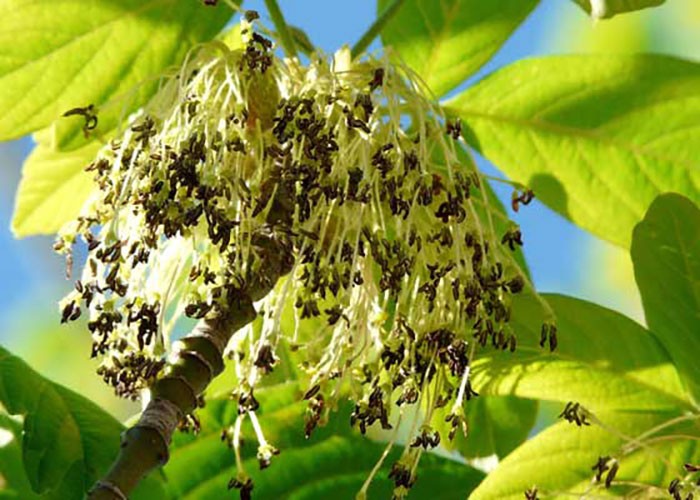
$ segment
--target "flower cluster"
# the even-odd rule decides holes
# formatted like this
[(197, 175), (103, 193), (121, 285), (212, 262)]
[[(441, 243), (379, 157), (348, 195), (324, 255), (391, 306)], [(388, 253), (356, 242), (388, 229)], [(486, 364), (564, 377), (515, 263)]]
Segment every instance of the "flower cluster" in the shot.
[[(75, 320), (86, 308), (93, 340), (93, 355), (101, 358), (99, 372), (121, 395), (135, 397), (160, 374), (172, 329), (181, 317), (205, 318), (220, 314), (266, 264), (255, 255), (254, 233), (273, 221), (293, 241), (294, 259), (291, 273), (257, 304), (263, 327), (247, 327), (234, 335), (228, 347), (237, 371), (240, 414), (256, 421), (254, 388), (280, 362), (279, 349), (288, 347), (308, 375), (306, 434), (310, 435), (339, 398), (350, 397), (355, 403), (350, 422), (364, 433), (373, 423), (390, 430), (406, 407), (419, 406), (422, 421), (391, 473), (400, 496), (415, 482), (415, 470), (421, 451), (440, 445), (441, 435), (431, 424), (435, 409), (447, 407), (448, 439), (466, 428), (464, 402), (477, 395), (470, 382), (470, 364), (479, 348), (515, 351), (518, 337), (510, 327), (511, 297), (523, 290), (527, 283), (511, 254), (523, 241), (516, 226), (503, 235), (495, 232), (484, 182), (460, 145), (461, 123), (447, 120), (408, 69), (383, 58), (351, 62), (348, 51), (340, 51), (332, 61), (315, 57), (308, 66), (274, 57), (271, 42), (244, 25), (242, 47), (234, 50), (216, 41), (193, 52), (177, 74), (165, 80), (151, 103), (134, 116), (120, 138), (111, 141), (89, 166), (98, 188), (79, 216), (61, 232), (55, 248), (66, 254), (79, 237), (88, 245), (87, 263), (74, 291), (62, 301), (63, 320)], [(277, 453), (260, 433), (262, 467)], [(249, 491), (252, 486), (243, 478), (235, 484)], [(310, 336), (305, 324), (315, 325)]]

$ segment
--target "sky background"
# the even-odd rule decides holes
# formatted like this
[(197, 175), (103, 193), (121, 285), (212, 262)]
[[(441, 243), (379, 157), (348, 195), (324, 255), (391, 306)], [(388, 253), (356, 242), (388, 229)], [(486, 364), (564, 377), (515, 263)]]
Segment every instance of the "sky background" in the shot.
[[(36, 369), (94, 399), (122, 417), (135, 409), (116, 402), (109, 388), (101, 382), (85, 359), (89, 354), (89, 334), (79, 327), (59, 327), (57, 300), (73, 286), (64, 279), (64, 261), (52, 252), (50, 236), (15, 240), (9, 229), (23, 160), (32, 148), (31, 138), (0, 144), (0, 344), (26, 359)], [(589, 52), (625, 53), (649, 50), (690, 58), (700, 57), (700, 3), (696, 0), (673, 0), (662, 7), (595, 24), (569, 0), (543, 0), (541, 4), (489, 64), (478, 73), (470, 82), (500, 67), (522, 58), (558, 53)], [(541, 291), (562, 293), (586, 299), (621, 311), (643, 322), (628, 255), (624, 251), (594, 238), (535, 201), (511, 216), (522, 227), (525, 243), (524, 250), (536, 286)], [(375, 15), (375, 2), (368, 0), (339, 1), (319, 0), (281, 0), (280, 4), (289, 23), (303, 28), (318, 47), (330, 54), (344, 44), (353, 44), (371, 23)], [(262, 0), (246, 0), (243, 7), (265, 13)], [(498, 194), (509, 204), (511, 191), (510, 187), (495, 185)], [(489, 173), (498, 173), (485, 160), (479, 159), (480, 166)]]

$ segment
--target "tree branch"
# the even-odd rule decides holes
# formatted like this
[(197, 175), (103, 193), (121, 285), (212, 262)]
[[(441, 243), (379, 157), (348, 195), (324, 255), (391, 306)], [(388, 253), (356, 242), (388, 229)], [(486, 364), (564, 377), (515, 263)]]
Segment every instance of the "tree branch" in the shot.
[[(136, 424), (122, 434), (121, 450), (112, 466), (102, 480), (98, 481), (88, 493), (89, 500), (124, 500), (137, 485), (141, 479), (154, 469), (165, 464), (169, 456), (168, 450), (172, 435), (179, 422), (196, 408), (197, 398), (223, 369), (223, 351), (233, 333), (251, 322), (257, 316), (252, 303), (267, 295), (279, 279), (291, 270), (293, 261), (293, 250), (286, 220), (277, 220), (266, 224), (252, 236), (252, 241), (258, 266), (252, 266), (261, 270), (250, 278), (242, 294), (233, 299), (225, 313), (219, 316), (202, 320), (182, 341), (182, 348), (177, 352), (176, 361), (169, 365), (164, 376), (158, 379), (151, 388), (151, 400)], [(281, 213), (273, 206), (270, 214)]]

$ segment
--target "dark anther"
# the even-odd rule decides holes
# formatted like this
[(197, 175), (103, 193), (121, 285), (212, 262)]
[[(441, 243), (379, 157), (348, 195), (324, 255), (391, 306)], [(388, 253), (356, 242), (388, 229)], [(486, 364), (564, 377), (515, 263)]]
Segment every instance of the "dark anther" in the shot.
[(525, 284), (523, 278), (520, 276), (516, 276), (506, 283), (507, 288), (511, 293), (516, 294), (520, 293), (523, 289)]
[(682, 484), (678, 478), (674, 478), (669, 484), (668, 489), (669, 494), (673, 496), (674, 500), (682, 500), (681, 494), (682, 488)]
[(521, 231), (518, 227), (514, 227), (507, 231), (502, 238), (501, 243), (503, 244), (507, 244), (512, 251), (516, 250), (516, 246), (523, 246), (522, 235)]
[(521, 203), (524, 205), (528, 205), (535, 197), (533, 190), (528, 189), (521, 193), (517, 191), (512, 192), (511, 206), (514, 212), (518, 212)]
[(309, 399), (309, 402), (305, 416), (305, 438), (309, 439), (313, 431), (318, 425), (321, 419), (323, 409), (325, 405), (323, 394), (317, 394)]
[(446, 130), (447, 134), (455, 140), (457, 140), (460, 138), (462, 130), (461, 120), (458, 118), (453, 122), (448, 121), (446, 125)]
[(615, 461), (610, 468), (605, 481), (605, 488), (610, 488), (619, 468), (619, 465), (617, 461)]
[(537, 487), (532, 487), (524, 492), (525, 498), (527, 500), (539, 500)]
[(259, 409), (259, 403), (255, 398), (252, 391), (241, 394), (238, 401), (238, 413), (242, 414), (255, 411)]
[(433, 431), (431, 432), (427, 429), (423, 429), (420, 435), (416, 436), (410, 444), (410, 447), (414, 448), (421, 447), (425, 450), (437, 447), (440, 442), (440, 435), (438, 431)]
[(257, 457), (259, 465), (260, 470), (263, 470), (267, 468), (271, 465), (271, 460), (272, 456), (276, 456), (280, 454), (280, 450), (276, 448), (270, 447), (267, 453), (258, 453)]
[(228, 489), (238, 489), (240, 493), (240, 500), (251, 500), (252, 496), (251, 494), (254, 487), (253, 481), (249, 478), (244, 482), (243, 482), (236, 478), (229, 480)]
[(544, 347), (548, 339), (549, 341), (549, 346), (551, 353), (558, 347), (557, 333), (557, 329), (556, 325), (549, 323), (543, 323), (541, 330), (541, 335), (539, 343), (540, 347)]
[(464, 417), (455, 413), (449, 413), (445, 418), (446, 422), (450, 423), (451, 428), (448, 434), (448, 440), (453, 441), (456, 434), (457, 430), (461, 430), (463, 435), (465, 436), (467, 435), (468, 427), (466, 420)]
[(600, 481), (604, 472), (610, 468), (607, 464), (611, 457), (609, 456), (605, 456), (603, 457), (599, 457), (597, 461), (591, 468), (593, 470), (597, 472), (595, 477), (596, 481)]
[(83, 132), (86, 137), (88, 136), (90, 131), (94, 130), (97, 126), (98, 122), (97, 113), (95, 106), (91, 104), (85, 107), (77, 107), (69, 110), (65, 112), (62, 116), (66, 117), (71, 116), (83, 116), (85, 120), (83, 127)]
[(588, 413), (586, 409), (581, 406), (578, 402), (568, 402), (565, 407), (561, 414), (558, 415), (559, 418), (563, 418), (570, 423), (574, 423), (578, 426), (587, 426), (591, 424), (588, 420)]
[(70, 302), (63, 310), (61, 323), (65, 323), (68, 321), (74, 321), (78, 319), (81, 315), (81, 310), (79, 306), (74, 302)]
[(273, 352), (272, 347), (268, 344), (264, 344), (260, 349), (254, 362), (254, 365), (262, 370), (262, 372), (266, 374), (272, 372), (277, 361), (277, 359)]
[(396, 488), (402, 487), (406, 489), (410, 489), (414, 484), (416, 479), (411, 473), (410, 469), (402, 464), (398, 462), (393, 464), (388, 477), (393, 480)]
[(349, 318), (344, 314), (341, 305), (336, 305), (323, 311), (328, 315), (328, 324), (331, 326), (335, 325), (342, 317), (349, 326)]
[(260, 18), (259, 14), (257, 11), (253, 10), (247, 10), (245, 13), (245, 17), (246, 21), (251, 22), (252, 22)]
[(307, 391), (304, 395), (303, 399), (305, 400), (309, 400), (317, 394), (320, 390), (320, 385), (316, 384)]
[(369, 84), (370, 88), (370, 91), (373, 91), (379, 87), (383, 85), (385, 72), (383, 68), (376, 68), (373, 74), (373, 77)]

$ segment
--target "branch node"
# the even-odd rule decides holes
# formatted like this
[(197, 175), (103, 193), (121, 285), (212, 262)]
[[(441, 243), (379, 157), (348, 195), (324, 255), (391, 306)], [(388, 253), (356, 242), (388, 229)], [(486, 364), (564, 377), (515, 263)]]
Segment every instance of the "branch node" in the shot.
[[(137, 426), (150, 428), (155, 430), (163, 440), (167, 448), (171, 441), (173, 432), (179, 422), (183, 416), (183, 412), (177, 405), (163, 398), (154, 398), (149, 404), (142, 414)], [(162, 465), (167, 461), (167, 456), (161, 459)]]
[(108, 481), (102, 480), (98, 480), (95, 484), (92, 489), (88, 493), (88, 495), (93, 495), (99, 490), (105, 490), (113, 494), (116, 499), (121, 500), (128, 500), (127, 496), (115, 485)]

